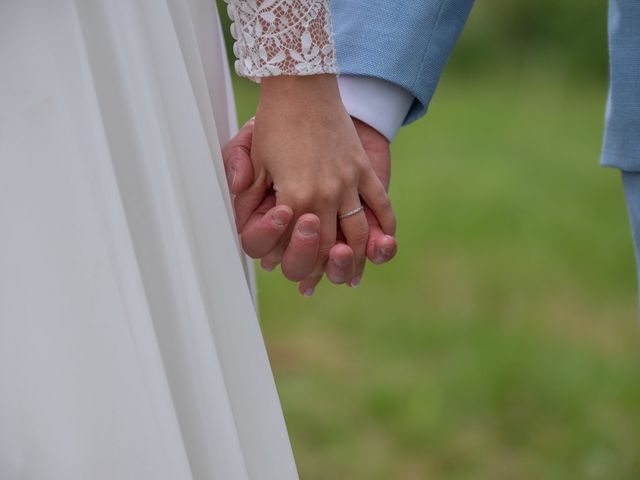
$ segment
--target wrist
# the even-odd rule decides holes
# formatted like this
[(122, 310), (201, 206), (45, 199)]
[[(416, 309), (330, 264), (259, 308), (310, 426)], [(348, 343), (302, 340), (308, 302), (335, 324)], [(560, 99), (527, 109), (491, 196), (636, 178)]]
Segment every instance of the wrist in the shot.
[(277, 76), (265, 78), (261, 80), (259, 107), (270, 107), (274, 106), (279, 108), (296, 109), (312, 107), (316, 109), (320, 106), (331, 106), (335, 104), (341, 105), (340, 96), (336, 75), (324, 74), (320, 75), (296, 76)]
[(361, 120), (355, 117), (352, 117), (352, 120), (357, 131), (361, 139), (374, 142), (382, 146), (387, 147), (391, 144), (387, 137), (373, 126), (368, 123)]

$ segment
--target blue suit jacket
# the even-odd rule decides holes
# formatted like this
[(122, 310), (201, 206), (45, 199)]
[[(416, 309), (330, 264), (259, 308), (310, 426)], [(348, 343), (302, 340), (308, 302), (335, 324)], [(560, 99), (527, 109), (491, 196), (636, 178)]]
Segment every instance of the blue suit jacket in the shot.
[[(339, 69), (342, 74), (369, 76), (384, 79), (404, 88), (416, 98), (405, 122), (413, 121), (424, 114), (432, 97), (446, 62), (473, 6), (473, 0), (332, 0), (333, 19)], [(640, 0), (609, 0), (610, 90), (606, 118), (606, 129), (602, 160), (603, 165), (623, 170), (625, 192), (634, 234), (639, 270), (640, 266)]]
[(333, 25), (340, 73), (376, 77), (389, 81), (409, 91), (416, 99), (406, 120), (411, 122), (423, 115), (432, 97), (446, 62), (461, 32), (473, 4), (473, 0), (332, 0)]

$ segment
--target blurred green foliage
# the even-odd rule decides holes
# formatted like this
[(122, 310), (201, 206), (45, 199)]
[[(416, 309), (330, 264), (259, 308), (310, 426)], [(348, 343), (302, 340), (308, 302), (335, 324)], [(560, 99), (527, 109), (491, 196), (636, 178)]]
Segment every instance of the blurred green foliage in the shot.
[(512, 68), (528, 67), (562, 69), (569, 73), (579, 75), (592, 75), (598, 78), (606, 78), (607, 60), (606, 28), (607, 0), (546, 0), (524, 1), (502, 0), (477, 0), (468, 25), (453, 57), (452, 67), (459, 70), (484, 69), (488, 66), (508, 65)]

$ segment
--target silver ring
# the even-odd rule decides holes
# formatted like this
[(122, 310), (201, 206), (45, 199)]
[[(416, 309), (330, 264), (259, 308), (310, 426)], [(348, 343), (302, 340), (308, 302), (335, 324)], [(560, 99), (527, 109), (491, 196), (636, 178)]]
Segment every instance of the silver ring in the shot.
[(364, 206), (360, 206), (354, 209), (338, 215), (338, 220), (342, 220), (355, 215), (363, 211), (364, 210)]

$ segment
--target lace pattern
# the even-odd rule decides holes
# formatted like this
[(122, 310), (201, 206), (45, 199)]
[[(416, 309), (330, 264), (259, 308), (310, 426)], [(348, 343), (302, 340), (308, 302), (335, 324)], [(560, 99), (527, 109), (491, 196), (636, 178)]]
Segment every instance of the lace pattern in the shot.
[(327, 73), (336, 74), (337, 69), (332, 31), (330, 4), (329, 0), (225, 0), (228, 4), (228, 12), (233, 22), (231, 32), (234, 39), (234, 52), (237, 58), (235, 66), (237, 74), (258, 81), (260, 77), (283, 75), (311, 75)]

